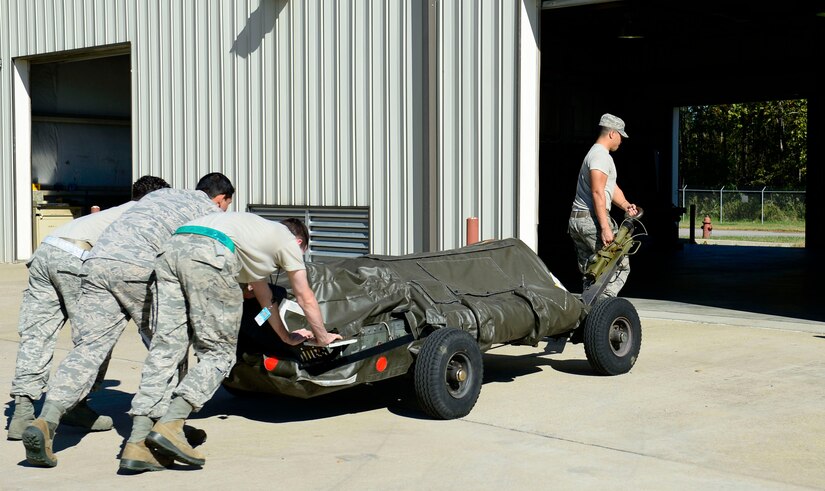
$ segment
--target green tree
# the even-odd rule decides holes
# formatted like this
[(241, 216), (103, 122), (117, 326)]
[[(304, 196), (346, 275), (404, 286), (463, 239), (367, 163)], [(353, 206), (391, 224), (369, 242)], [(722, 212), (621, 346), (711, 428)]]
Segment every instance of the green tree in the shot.
[(727, 189), (760, 189), (765, 186), (772, 189), (795, 190), (804, 190), (807, 160), (807, 99), (684, 107), (680, 112), (680, 173), (685, 183), (690, 187), (719, 188), (724, 185)]

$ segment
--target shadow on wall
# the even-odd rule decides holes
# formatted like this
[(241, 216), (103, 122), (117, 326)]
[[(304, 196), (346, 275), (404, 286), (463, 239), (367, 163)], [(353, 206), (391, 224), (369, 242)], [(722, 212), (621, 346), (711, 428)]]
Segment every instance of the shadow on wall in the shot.
[(245, 58), (250, 54), (259, 49), (266, 34), (272, 31), (281, 12), (286, 6), (286, 0), (262, 0), (259, 6), (249, 17), (244, 27), (234, 41), (230, 52)]

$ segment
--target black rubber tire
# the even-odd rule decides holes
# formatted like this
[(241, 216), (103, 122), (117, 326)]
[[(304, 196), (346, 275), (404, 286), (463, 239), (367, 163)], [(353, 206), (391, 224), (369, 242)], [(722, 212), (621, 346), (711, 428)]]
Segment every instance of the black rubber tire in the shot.
[(641, 324), (635, 307), (625, 298), (608, 298), (599, 302), (592, 308), (585, 321), (583, 339), (586, 356), (592, 368), (603, 375), (617, 375), (627, 373), (634, 366), (640, 351), (642, 337)]
[(414, 373), (414, 386), (417, 399), (424, 412), (436, 419), (456, 419), (467, 415), (473, 408), (479, 396), (483, 377), (483, 364), (481, 351), (475, 339), (467, 332), (453, 328), (443, 328), (435, 331), (425, 338), (415, 362)]

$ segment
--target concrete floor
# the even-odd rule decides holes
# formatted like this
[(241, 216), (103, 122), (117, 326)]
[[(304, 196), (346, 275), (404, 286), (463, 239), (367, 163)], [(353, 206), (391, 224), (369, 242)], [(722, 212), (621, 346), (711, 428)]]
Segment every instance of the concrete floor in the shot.
[[(785, 259), (753, 251), (696, 250), (691, 248), (675, 252), (667, 275), (658, 274), (655, 262), (637, 261), (627, 288), (642, 318), (644, 338), (639, 361), (630, 373), (614, 377), (595, 376), (580, 345), (569, 345), (562, 354), (545, 356), (528, 347), (502, 347), (486, 352), (484, 383), (479, 400), (467, 418), (436, 422), (421, 415), (403, 378), (374, 386), (363, 386), (308, 400), (267, 397), (238, 400), (222, 390), (189, 423), (208, 432), (206, 466), (196, 471), (179, 466), (172, 470), (133, 476), (117, 475), (117, 457), (131, 424), (125, 413), (138, 383), (144, 349), (134, 329), (127, 330), (116, 347), (104, 390), (92, 398), (91, 406), (115, 418), (116, 431), (88, 434), (61, 426), (55, 444), (59, 465), (51, 470), (27, 466), (21, 442), (0, 441), (0, 489), (122, 489), (187, 487), (252, 489), (263, 486), (296, 490), (517, 489), (714, 489), (825, 489), (825, 356), (825, 326), (816, 305), (794, 301), (804, 288), (809, 267), (799, 265), (801, 252)], [(22, 265), (0, 265), (0, 384), (10, 387), (17, 345), (16, 320), (27, 273)], [(718, 284), (705, 280), (710, 255), (731, 263), (731, 258), (758, 257), (753, 269), (739, 263), (740, 278), (726, 278), (730, 271), (714, 265)], [(61, 335), (56, 361), (64, 356), (69, 344), (67, 328)], [(691, 280), (680, 285), (676, 272)]]

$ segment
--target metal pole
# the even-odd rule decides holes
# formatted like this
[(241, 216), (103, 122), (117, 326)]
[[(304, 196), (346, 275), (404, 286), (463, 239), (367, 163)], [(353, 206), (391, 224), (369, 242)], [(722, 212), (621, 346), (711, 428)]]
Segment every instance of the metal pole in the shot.
[(762, 188), (761, 195), (761, 223), (764, 224), (764, 194), (766, 187), (766, 186)]
[(722, 195), (725, 186), (721, 186), (723, 187), (720, 190), (720, 204), (719, 221), (721, 224), (722, 220), (722, 215), (723, 197), (723, 193)]
[(695, 229), (696, 207), (696, 203), (690, 205), (690, 220), (689, 227), (690, 225), (689, 236), (689, 241), (691, 244), (695, 244)]
[(471, 245), (479, 242), (479, 219), (476, 217), (470, 217), (466, 219), (467, 237), (466, 241), (467, 245)]
[(685, 197), (686, 189), (687, 185), (684, 185), (682, 189), (682, 206), (684, 209), (685, 205)]

